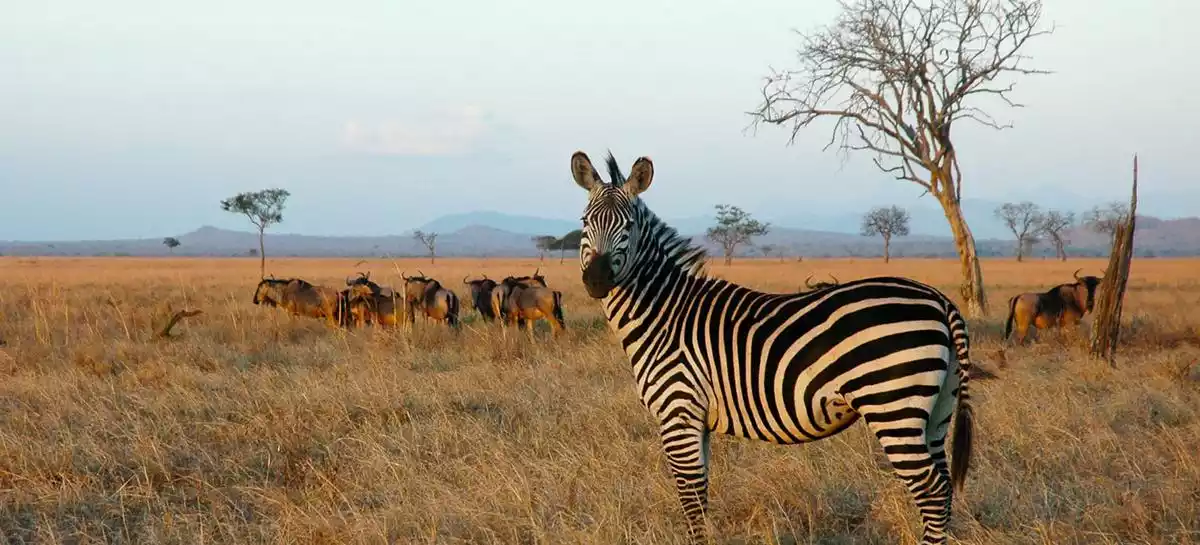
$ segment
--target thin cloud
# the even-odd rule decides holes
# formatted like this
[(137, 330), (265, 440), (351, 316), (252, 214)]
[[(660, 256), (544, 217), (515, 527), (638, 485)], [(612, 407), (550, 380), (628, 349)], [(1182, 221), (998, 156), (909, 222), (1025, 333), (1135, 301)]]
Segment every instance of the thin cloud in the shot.
[(366, 122), (355, 120), (347, 121), (342, 127), (341, 144), (347, 149), (354, 152), (390, 156), (443, 156), (464, 154), (472, 150), (474, 146), (489, 130), (489, 122), (482, 108), (475, 106), (466, 106), (455, 110), (411, 120)]

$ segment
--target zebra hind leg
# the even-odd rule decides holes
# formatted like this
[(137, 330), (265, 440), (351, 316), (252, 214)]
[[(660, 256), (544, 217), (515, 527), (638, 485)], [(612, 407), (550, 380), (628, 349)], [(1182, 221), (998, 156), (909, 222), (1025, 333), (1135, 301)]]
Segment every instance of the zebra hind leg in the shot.
[(948, 398), (949, 406), (953, 408), (954, 398), (948, 389), (945, 395), (922, 396), (918, 399), (890, 399), (887, 404), (876, 406), (863, 404), (871, 395), (856, 400), (851, 404), (861, 413), (869, 428), (878, 439), (894, 471), (910, 492), (919, 511), (923, 525), (922, 545), (944, 545), (947, 541), (947, 528), (951, 514), (952, 489), (944, 447), (947, 419), (933, 420), (930, 415), (936, 415), (935, 407), (942, 397)]

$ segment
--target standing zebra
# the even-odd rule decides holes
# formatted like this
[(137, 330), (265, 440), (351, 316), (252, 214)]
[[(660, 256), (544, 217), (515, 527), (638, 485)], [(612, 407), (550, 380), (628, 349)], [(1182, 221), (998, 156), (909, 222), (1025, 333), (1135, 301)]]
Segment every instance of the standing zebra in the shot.
[[(637, 197), (650, 186), (654, 171), (649, 157), (638, 158), (626, 180), (610, 152), (606, 161), (612, 183), (604, 184), (585, 152), (578, 151), (570, 159), (574, 180), (590, 194), (582, 219), (581, 276), (589, 296), (601, 300), (606, 318), (629, 358), (643, 404), (658, 419), (663, 450), (673, 474), (692, 542), (704, 541), (711, 431), (788, 445), (809, 442), (838, 434), (861, 417), (879, 440), (898, 477), (908, 486), (923, 519), (923, 544), (945, 544), (953, 490), (960, 489), (969, 465), (972, 442), (972, 420), (968, 397), (969, 343), (966, 325), (955, 305), (933, 287), (908, 279), (891, 277), (866, 278), (811, 292), (782, 294), (760, 292), (704, 274), (705, 252), (664, 223)], [(952, 415), (954, 419), (953, 462), (948, 469), (945, 442)]]

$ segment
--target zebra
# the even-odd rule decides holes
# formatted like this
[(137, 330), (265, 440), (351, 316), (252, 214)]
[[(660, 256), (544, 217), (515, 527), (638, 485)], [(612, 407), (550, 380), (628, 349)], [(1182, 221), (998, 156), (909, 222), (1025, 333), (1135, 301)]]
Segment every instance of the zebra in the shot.
[[(764, 293), (706, 274), (707, 252), (661, 221), (639, 197), (653, 181), (653, 164), (648, 157), (637, 158), (626, 179), (610, 152), (606, 158), (611, 183), (604, 183), (583, 150), (571, 155), (572, 178), (590, 194), (583, 215), (580, 260), (582, 281), (589, 296), (600, 301), (607, 321), (629, 359), (642, 404), (658, 421), (661, 441), (693, 544), (705, 541), (711, 436), (713, 432), (782, 444), (798, 444), (829, 438), (862, 418), (881, 444), (897, 476), (906, 484), (923, 520), (923, 545), (946, 543), (953, 492), (961, 490), (969, 467), (973, 440), (973, 419), (968, 395), (969, 341), (966, 323), (956, 306), (936, 288), (907, 278), (873, 276), (803, 293)], [(952, 457), (948, 466), (945, 442), (953, 416)]]

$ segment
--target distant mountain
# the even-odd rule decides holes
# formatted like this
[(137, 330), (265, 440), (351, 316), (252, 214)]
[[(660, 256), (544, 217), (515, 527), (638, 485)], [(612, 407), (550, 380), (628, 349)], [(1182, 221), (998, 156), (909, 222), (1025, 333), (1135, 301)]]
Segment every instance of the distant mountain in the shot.
[(548, 235), (561, 236), (573, 230), (581, 227), (580, 222), (519, 215), (514, 215), (490, 211), (476, 211), (442, 216), (418, 228), (426, 232), (451, 233), (473, 226), (485, 226), (512, 233), (535, 235)]
[[(534, 256), (538, 253), (531, 240), (539, 226), (565, 233), (579, 227), (574, 222), (496, 214), (492, 218), (514, 223), (526, 232), (517, 232), (490, 225), (470, 224), (452, 231), (438, 228), (452, 226), (452, 220), (431, 222), (429, 231), (439, 232), (436, 249), (439, 256)], [(268, 256), (424, 256), (426, 249), (409, 235), (369, 236), (318, 236), (267, 233), (266, 240)], [(802, 229), (774, 226), (768, 234), (755, 240), (755, 245), (739, 249), (739, 255), (760, 255), (764, 248), (770, 247), (772, 255), (821, 257), (881, 255), (882, 245), (879, 237), (864, 237), (845, 231)], [(0, 255), (163, 256), (169, 253), (161, 238), (148, 239), (72, 241), (68, 242), (0, 242)], [(1200, 256), (1200, 218), (1166, 220), (1140, 215), (1135, 238), (1135, 254), (1141, 256)], [(206, 227), (176, 237), (182, 244), (172, 253), (183, 256), (244, 256), (258, 247), (257, 233)], [(956, 254), (950, 236), (915, 234), (893, 239), (892, 254), (898, 257), (948, 257)], [(1082, 229), (1074, 229), (1068, 233), (1068, 253), (1078, 256), (1099, 256), (1108, 254), (1108, 237)], [(712, 222), (711, 218), (697, 217), (668, 222), (697, 243), (706, 245), (715, 257), (721, 250), (704, 239), (704, 231)], [(984, 237), (976, 233), (976, 242), (980, 256), (1009, 256), (1013, 254), (1013, 242), (1010, 237)], [(1043, 243), (1035, 248), (1034, 257), (1053, 256), (1053, 248)]]

